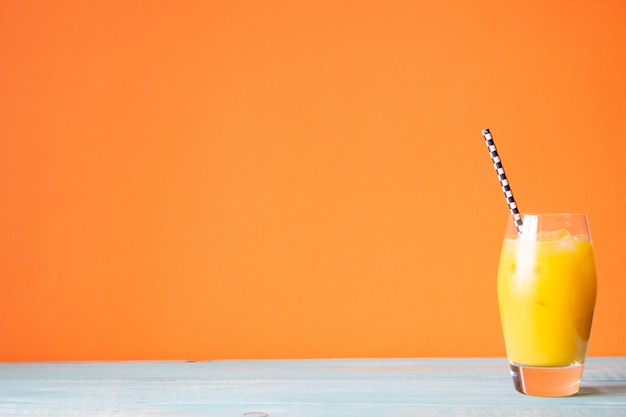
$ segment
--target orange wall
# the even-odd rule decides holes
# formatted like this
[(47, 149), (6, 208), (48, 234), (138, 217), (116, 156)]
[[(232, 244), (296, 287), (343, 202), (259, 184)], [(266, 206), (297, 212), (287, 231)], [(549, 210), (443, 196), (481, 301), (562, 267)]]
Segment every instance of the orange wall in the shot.
[(589, 214), (596, 250), (600, 286), (590, 354), (626, 355), (625, 295), (626, 165), (626, 8), (621, 1), (574, 2), (454, 1), (259, 1), (29, 2), (7, 0), (0, 9), (0, 360), (177, 359), (347, 357), (504, 356), (495, 293), (495, 272), (508, 212), (480, 130), (491, 128), (522, 211), (581, 211)]

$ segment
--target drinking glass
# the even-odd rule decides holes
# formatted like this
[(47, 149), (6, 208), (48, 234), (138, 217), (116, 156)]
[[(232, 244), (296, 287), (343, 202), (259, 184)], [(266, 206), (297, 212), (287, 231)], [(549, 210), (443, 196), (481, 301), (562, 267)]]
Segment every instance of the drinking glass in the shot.
[(522, 214), (523, 226), (520, 234), (512, 218), (508, 221), (499, 264), (497, 286), (500, 315), (506, 350), (514, 385), (517, 391), (528, 395), (554, 397), (574, 395), (578, 392), (587, 353), (596, 298), (597, 286), (594, 253), (586, 214), (556, 213), (552, 214)]

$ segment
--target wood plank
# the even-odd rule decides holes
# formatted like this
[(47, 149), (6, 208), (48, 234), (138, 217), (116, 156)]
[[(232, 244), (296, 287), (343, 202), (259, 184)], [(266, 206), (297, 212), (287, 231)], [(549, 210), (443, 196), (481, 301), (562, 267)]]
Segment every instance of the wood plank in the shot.
[(310, 416), (392, 416), (396, 417), (423, 416), (626, 416), (626, 357), (614, 358), (589, 358), (585, 372), (583, 386), (579, 395), (568, 398), (538, 398), (521, 395), (514, 391), (507, 368), (506, 360), (497, 358), (447, 359), (371, 359), (232, 361), (183, 362), (179, 361), (29, 363), (0, 363), (0, 416), (244, 416), (248, 413), (259, 413), (247, 417)]

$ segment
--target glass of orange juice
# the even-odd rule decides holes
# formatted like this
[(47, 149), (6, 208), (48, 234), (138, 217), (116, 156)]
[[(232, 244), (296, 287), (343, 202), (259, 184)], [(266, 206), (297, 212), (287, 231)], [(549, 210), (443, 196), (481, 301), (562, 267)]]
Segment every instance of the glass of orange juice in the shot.
[(556, 397), (573, 395), (578, 392), (587, 352), (596, 297), (597, 286), (594, 253), (586, 214), (559, 213), (555, 214), (527, 214), (522, 216), (522, 228), (520, 233), (512, 217), (508, 223), (500, 257), (497, 286), (501, 322), (508, 359), (515, 388), (520, 392), (530, 395)]

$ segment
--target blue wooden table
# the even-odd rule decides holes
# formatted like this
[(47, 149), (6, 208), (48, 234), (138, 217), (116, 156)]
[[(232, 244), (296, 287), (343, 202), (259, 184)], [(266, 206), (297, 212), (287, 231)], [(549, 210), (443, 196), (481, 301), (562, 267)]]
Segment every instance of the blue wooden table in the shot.
[(626, 416), (626, 357), (588, 358), (580, 394), (566, 398), (539, 398), (525, 396), (514, 391), (505, 358), (472, 359), (351, 359), (317, 360), (209, 361), (203, 362), (165, 361), (34, 363), (0, 363), (0, 416), (82, 416), (221, 416), (273, 417), (290, 416), (426, 417), (431, 416)]

